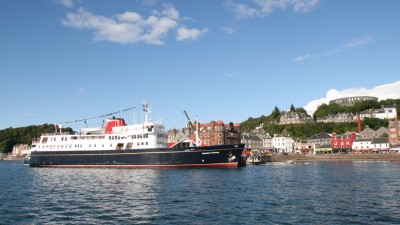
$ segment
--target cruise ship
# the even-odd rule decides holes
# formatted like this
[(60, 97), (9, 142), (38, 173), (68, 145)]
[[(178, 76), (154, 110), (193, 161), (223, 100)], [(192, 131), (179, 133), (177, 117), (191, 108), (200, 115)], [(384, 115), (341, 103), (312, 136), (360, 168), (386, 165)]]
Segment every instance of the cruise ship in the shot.
[(246, 166), (246, 156), (243, 151), (245, 144), (227, 145), (201, 146), (201, 141), (197, 134), (195, 140), (186, 145), (175, 145), (172, 147), (168, 147), (168, 137), (164, 126), (159, 122), (153, 122), (148, 119), (150, 111), (146, 102), (143, 105), (144, 121), (140, 124), (128, 125), (123, 118), (114, 118), (107, 119), (106, 123), (100, 127), (90, 128), (82, 128), (81, 132), (77, 133), (70, 133), (62, 132), (62, 129), (58, 129), (53, 133), (47, 133), (43, 134), (37, 139), (32, 142), (31, 155), (29, 161), (29, 165), (33, 167), (53, 167), (76, 168), (166, 168), (189, 167), (239, 167)]

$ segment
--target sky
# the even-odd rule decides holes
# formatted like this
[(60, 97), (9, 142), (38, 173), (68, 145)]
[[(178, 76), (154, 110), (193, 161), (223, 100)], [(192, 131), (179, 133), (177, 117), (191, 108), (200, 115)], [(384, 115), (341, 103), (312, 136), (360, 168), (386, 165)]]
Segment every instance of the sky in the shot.
[(194, 120), (197, 115), (202, 123), (220, 120), (226, 122), (240, 123), (251, 117), (256, 118), (262, 115), (269, 115), (276, 105), (281, 111), (288, 110), (292, 104), (296, 107), (304, 107), (310, 115), (319, 105), (332, 99), (357, 95), (370, 95), (383, 99), (400, 97), (400, 0), (247, 0), (204, 0), (200, 1), (122, 0), (117, 1), (97, 0), (44, 0), (40, 1), (2, 0), (0, 4), (0, 101), (0, 129), (44, 124), (61, 123), (78, 131), (84, 126), (82, 119), (97, 118), (86, 121), (89, 127), (101, 126), (102, 118), (97, 117), (119, 111), (115, 116), (125, 118), (128, 124), (142, 120), (142, 105), (145, 100), (151, 108), (153, 121), (161, 121), (167, 129), (184, 127), (187, 122), (183, 109)]

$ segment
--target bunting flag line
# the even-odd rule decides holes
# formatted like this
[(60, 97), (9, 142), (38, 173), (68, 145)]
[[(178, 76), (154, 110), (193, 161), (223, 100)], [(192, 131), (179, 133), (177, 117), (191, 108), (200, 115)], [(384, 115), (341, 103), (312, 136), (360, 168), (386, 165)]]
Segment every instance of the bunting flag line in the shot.
[(61, 122), (57, 123), (60, 124), (67, 124), (71, 123), (84, 122), (84, 121), (96, 119), (101, 118), (108, 117), (116, 114), (120, 114), (118, 113), (129, 111), (134, 109), (136, 107), (131, 107), (129, 108), (128, 108), (114, 112), (98, 116), (87, 118), (77, 120), (73, 120)]

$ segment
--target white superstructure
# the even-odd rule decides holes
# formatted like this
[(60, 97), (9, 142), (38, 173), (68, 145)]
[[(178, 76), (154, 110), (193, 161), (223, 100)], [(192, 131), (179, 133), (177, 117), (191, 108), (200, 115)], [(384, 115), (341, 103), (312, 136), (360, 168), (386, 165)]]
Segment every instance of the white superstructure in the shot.
[(44, 134), (42, 134), (40, 138), (33, 141), (32, 144), (32, 151), (56, 151), (109, 150), (136, 149), (161, 148), (166, 148), (168, 139), (164, 126), (159, 122), (153, 123), (147, 118), (150, 111), (146, 103), (143, 104), (144, 120), (143, 124), (127, 125), (124, 119), (120, 118), (107, 119), (107, 125), (105, 126), (93, 128), (83, 128), (80, 133), (67, 133), (59, 132)]

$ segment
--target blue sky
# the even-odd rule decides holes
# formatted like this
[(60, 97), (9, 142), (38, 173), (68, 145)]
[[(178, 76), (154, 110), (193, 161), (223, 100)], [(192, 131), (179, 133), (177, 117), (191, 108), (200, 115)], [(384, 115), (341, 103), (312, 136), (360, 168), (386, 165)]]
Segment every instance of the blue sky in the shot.
[[(88, 0), (48, 0), (38, 1), (4, 0), (0, 2), (0, 72), (1, 80), (0, 93), (2, 105), (0, 112), (0, 129), (89, 118), (136, 106), (135, 110), (118, 114), (132, 124), (134, 112), (140, 120), (141, 104), (146, 100), (152, 108), (152, 120), (160, 119), (167, 128), (181, 128), (187, 123), (183, 113), (185, 109), (193, 119), (197, 114), (202, 122), (217, 120), (239, 123), (250, 117), (269, 115), (275, 106), (287, 111), (292, 103), (296, 107), (305, 107), (310, 112), (320, 104), (333, 98), (351, 95), (373, 95), (381, 98), (400, 98), (400, 16), (398, 12), (400, 1), (394, 0), (377, 1), (367, 0), (257, 0), (241, 1), (237, 0), (167, 1), (151, 0), (147, 1), (125, 0), (116, 1)], [(64, 124), (79, 131), (83, 123)], [(99, 126), (102, 120), (89, 120), (88, 126)]]

